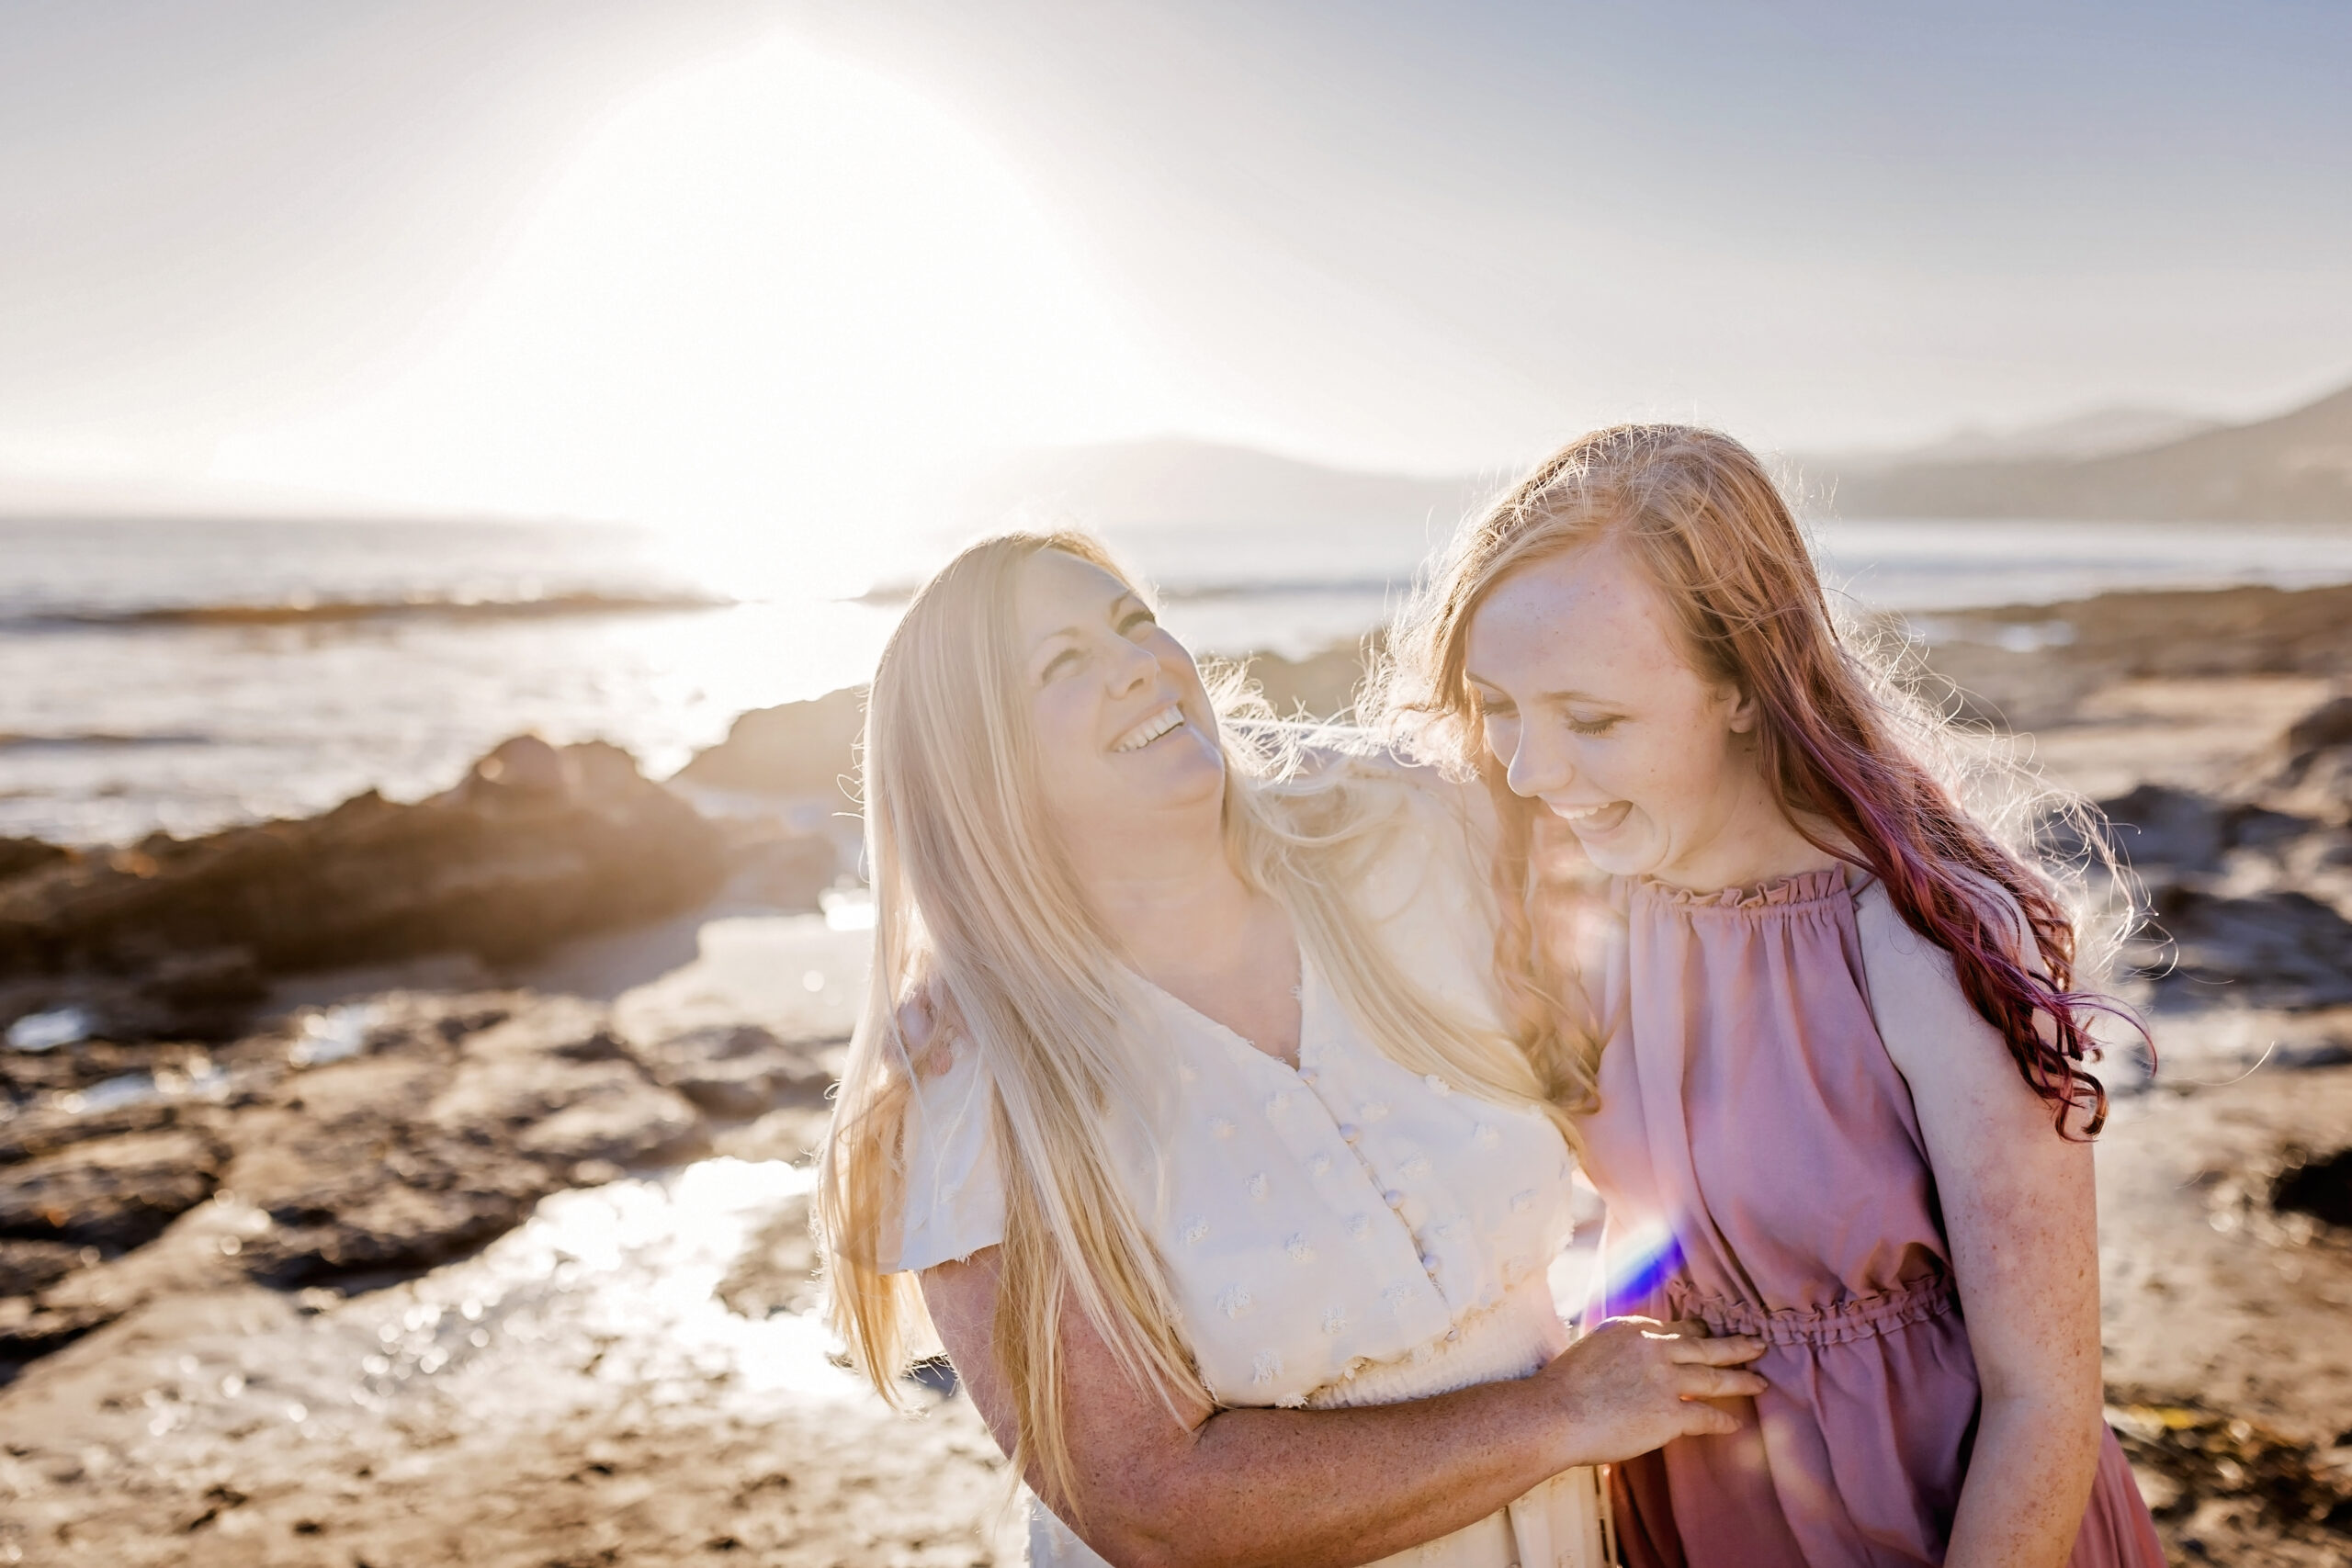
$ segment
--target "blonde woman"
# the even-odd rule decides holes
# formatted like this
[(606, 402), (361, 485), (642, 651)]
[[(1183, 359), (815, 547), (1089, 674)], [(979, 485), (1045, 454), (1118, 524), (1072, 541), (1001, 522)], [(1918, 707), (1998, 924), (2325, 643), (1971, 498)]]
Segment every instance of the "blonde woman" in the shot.
[(1085, 537), (1011, 536), (967, 550), (919, 593), (880, 661), (870, 701), (863, 769), (878, 918), (873, 978), (825, 1154), (818, 1204), (838, 1325), (886, 1398), (929, 1325), (1006, 1452), (1046, 1506), (1032, 1516), (1033, 1562), (1599, 1566), (1606, 1561), (1594, 1465), (1736, 1423), (1707, 1401), (1755, 1393), (1758, 1343), (1618, 1322), (1572, 1344), (1549, 1299), (1544, 1269), (1566, 1239), (1569, 1154), (1546, 1068), (1523, 1051), (1497, 999), (1482, 853), (1457, 793), (1371, 759), (1288, 767), (1238, 741), (1141, 592)]

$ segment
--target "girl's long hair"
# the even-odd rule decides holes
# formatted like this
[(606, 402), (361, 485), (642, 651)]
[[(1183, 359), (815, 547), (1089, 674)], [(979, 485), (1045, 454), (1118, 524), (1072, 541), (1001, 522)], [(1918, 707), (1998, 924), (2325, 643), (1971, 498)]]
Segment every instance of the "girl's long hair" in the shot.
[[(895, 1404), (911, 1351), (929, 1333), (915, 1278), (894, 1269), (912, 1140), (925, 1136), (919, 1077), (941, 1071), (948, 1054), (976, 1053), (1006, 1201), (992, 1349), (1014, 1408), (1014, 1465), (1065, 1515), (1076, 1507), (1057, 1334), (1066, 1310), (1081, 1311), (1132, 1379), (1168, 1398), (1213, 1403), (1183, 1344), (1165, 1262), (1153, 1247), (1150, 1167), (1174, 1093), (1166, 1050), (1140, 1035), (1135, 978), (1087, 901), (1046, 815), (1012, 608), (1022, 568), (1041, 550), (1064, 551), (1133, 583), (1094, 539), (1076, 534), (1008, 534), (968, 547), (920, 591), (885, 649), (869, 696), (861, 760), (867, 852), (877, 914), (871, 976), (821, 1160), (815, 1211), (835, 1325), (865, 1374)], [(1253, 713), (1231, 682), (1217, 703), (1227, 771), (1222, 808), (1226, 853), (1245, 880), (1284, 904), (1307, 960), (1376, 1046), (1415, 1073), (1440, 1073), (1486, 1099), (1544, 1109), (1567, 1134), (1560, 1084), (1546, 1079), (1510, 1034), (1439, 1004), (1410, 981), (1358, 911), (1354, 889), (1369, 860), (1403, 825), (1417, 785), (1386, 761), (1329, 755), (1307, 768), (1261, 705)], [(915, 998), (935, 1023), (928, 1038), (910, 1041), (901, 1011)]]
[[(1550, 850), (1534, 804), (1512, 796), (1484, 739), (1477, 699), (1464, 674), (1468, 629), (1486, 596), (1516, 570), (1605, 542), (1626, 551), (1660, 592), (1698, 673), (1734, 684), (1758, 705), (1759, 763), (1789, 820), (1818, 849), (1877, 875), (1906, 924), (1951, 955), (1959, 985), (1976, 1010), (2002, 1034), (2018, 1069), (2064, 1133), (2095, 1136), (2106, 1116), (2105, 1089), (2085, 1066), (2098, 1054), (2090, 1025), (2114, 1004), (2075, 989), (2087, 917), (2059, 868), (2044, 863), (2031, 841), (2068, 804), (2018, 789), (2020, 771), (1965, 762), (1953, 728), (1856, 647), (1832, 615), (1805, 540), (1770, 475), (1745, 446), (1714, 431), (1673, 424), (1634, 424), (1590, 433), (1548, 458), (1460, 532), (1442, 570), (1419, 595), (1379, 681), (1386, 713), (1439, 754), (1484, 776), (1503, 819), (1496, 877), (1502, 900), (1501, 961), (1521, 1021), (1574, 1081), (1577, 1110), (1595, 1107), (1600, 1027), (1548, 922), (1559, 909), (1544, 866)], [(2064, 836), (2113, 865), (2096, 823), (2076, 809)], [(1980, 815), (1962, 805), (1963, 793), (1991, 773), (2001, 788), (1980, 792)]]

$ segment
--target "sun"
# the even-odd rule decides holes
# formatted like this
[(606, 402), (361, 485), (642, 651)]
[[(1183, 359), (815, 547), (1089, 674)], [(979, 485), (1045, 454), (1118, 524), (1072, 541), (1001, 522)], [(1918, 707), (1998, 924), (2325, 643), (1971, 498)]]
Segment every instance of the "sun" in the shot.
[(777, 36), (743, 55), (663, 81), (612, 109), (537, 200), (507, 252), (447, 335), (411, 364), (324, 412), (225, 440), (213, 468), (220, 477), (296, 484), (423, 510), (592, 516), (656, 525), (754, 574), (850, 579), (871, 572), (873, 550), (921, 514), (927, 477), (968, 456), (1006, 446), (1115, 438), (1195, 423), (1196, 400), (1086, 252), (995, 148), (909, 87)]

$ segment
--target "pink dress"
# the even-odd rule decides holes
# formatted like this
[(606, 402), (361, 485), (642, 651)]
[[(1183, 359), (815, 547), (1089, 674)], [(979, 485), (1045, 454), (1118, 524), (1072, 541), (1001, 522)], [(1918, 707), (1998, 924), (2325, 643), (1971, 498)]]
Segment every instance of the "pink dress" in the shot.
[[(1614, 1472), (1619, 1535), (1634, 1568), (1855, 1568), (1942, 1562), (1974, 1434), (1980, 1386), (1955, 1293), (1935, 1186), (1907, 1087), (1880, 1039), (1867, 992), (1851, 892), (1838, 869), (1701, 898), (1641, 881), (1616, 889), (1627, 926), (1599, 997), (1610, 1032), (1600, 1066), (1601, 1109), (1587, 1122), (1587, 1169), (1609, 1205), (1602, 1253), (1610, 1312), (1703, 1319), (1714, 1331), (1766, 1337), (1757, 1421), (1736, 1435), (1682, 1439)], [(2071, 1568), (2165, 1562), (2126, 1461), (2109, 1432)]]

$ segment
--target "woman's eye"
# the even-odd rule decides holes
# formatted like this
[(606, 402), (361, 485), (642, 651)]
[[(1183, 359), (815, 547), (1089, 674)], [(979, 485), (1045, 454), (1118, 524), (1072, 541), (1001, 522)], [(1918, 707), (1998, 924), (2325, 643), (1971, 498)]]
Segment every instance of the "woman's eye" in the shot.
[(1156, 616), (1148, 609), (1137, 608), (1120, 620), (1117, 628), (1121, 636), (1131, 636), (1138, 626), (1157, 626)]
[(1079, 653), (1073, 649), (1065, 649), (1049, 660), (1040, 671), (1038, 678), (1040, 684), (1047, 683), (1076, 669), (1081, 660)]
[(1615, 715), (1608, 717), (1588, 720), (1570, 719), (1569, 727), (1574, 733), (1582, 736), (1594, 737), (1606, 735), (1621, 722), (1621, 718)]

